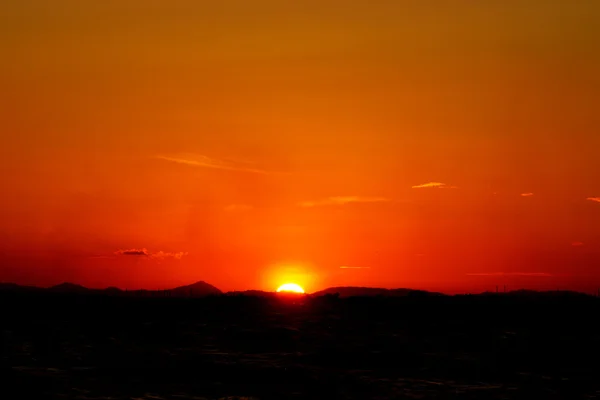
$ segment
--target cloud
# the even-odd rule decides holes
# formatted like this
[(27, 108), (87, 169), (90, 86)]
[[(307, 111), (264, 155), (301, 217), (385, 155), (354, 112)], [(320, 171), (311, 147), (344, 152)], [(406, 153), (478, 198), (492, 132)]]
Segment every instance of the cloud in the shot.
[(246, 204), (230, 204), (224, 208), (225, 211), (232, 212), (236, 212), (247, 211), (253, 209), (253, 206)]
[(384, 197), (373, 197), (351, 196), (339, 196), (337, 197), (331, 197), (324, 199), (316, 201), (307, 201), (298, 203), (298, 206), (303, 207), (314, 207), (318, 206), (339, 205), (343, 205), (353, 203), (365, 203), (388, 202), (392, 200)]
[(136, 249), (122, 250), (118, 250), (113, 254), (117, 255), (136, 256), (148, 256), (149, 254), (146, 248), (142, 248), (144, 249)]
[(588, 197), (587, 200), (600, 203), (600, 197)]
[(151, 258), (162, 260), (167, 258), (171, 258), (179, 260), (183, 257), (188, 255), (188, 252), (174, 252), (176, 253), (170, 252), (166, 252), (160, 251), (150, 255)]
[(449, 185), (439, 182), (429, 182), (424, 184), (416, 185), (412, 186), (413, 189), (431, 188), (450, 189), (455, 189), (459, 188), (457, 186)]
[(530, 197), (534, 195), (534, 193), (529, 192), (527, 193), (522, 193), (521, 196), (524, 197)]
[(533, 272), (495, 272), (487, 273), (483, 272), (485, 273), (468, 273), (465, 275), (472, 276), (519, 276), (542, 277), (549, 277), (553, 275), (547, 273)]
[(352, 266), (341, 266), (338, 268), (343, 269), (370, 269), (370, 267), (366, 267)]
[(166, 156), (160, 155), (155, 158), (162, 160), (190, 166), (214, 169), (245, 172), (249, 173), (264, 174), (268, 173), (267, 171), (260, 169), (253, 168), (243, 165), (240, 163), (234, 163), (230, 161), (219, 160), (217, 159), (202, 155), (198, 155), (184, 154), (185, 155), (173, 156)]
[(180, 259), (185, 256), (189, 254), (186, 252), (168, 252), (160, 251), (153, 253), (148, 252), (146, 248), (140, 249), (118, 250), (113, 254), (124, 256), (139, 256), (148, 257), (154, 259), (162, 260), (167, 258)]
[(584, 245), (584, 243), (579, 241), (574, 241), (576, 242), (572, 242), (571, 245), (575, 247), (579, 247)]

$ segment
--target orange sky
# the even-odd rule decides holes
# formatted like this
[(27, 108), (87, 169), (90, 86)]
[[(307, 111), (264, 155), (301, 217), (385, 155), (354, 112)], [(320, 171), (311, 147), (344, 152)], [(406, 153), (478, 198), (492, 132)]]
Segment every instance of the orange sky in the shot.
[(278, 1), (272, 0), (174, 1), (130, 0), (79, 1), (7, 0), (0, 5), (0, 186), (0, 280), (41, 285), (72, 281), (93, 287), (107, 286), (161, 288), (203, 279), (224, 290), (273, 289), (291, 279), (311, 290), (344, 285), (423, 288), (450, 292), (483, 290), (506, 284), (510, 287), (595, 289), (600, 283), (600, 35), (600, 4), (597, 0), (451, 1)]

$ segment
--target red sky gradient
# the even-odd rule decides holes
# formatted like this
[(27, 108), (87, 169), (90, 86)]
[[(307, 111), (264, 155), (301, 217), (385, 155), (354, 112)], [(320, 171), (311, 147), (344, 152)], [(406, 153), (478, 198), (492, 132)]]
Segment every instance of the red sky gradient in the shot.
[(279, 1), (271, 0), (177, 1), (127, 0), (81, 1), (7, 0), (0, 5), (0, 182), (0, 280), (47, 286), (69, 280), (89, 287), (162, 288), (204, 280), (224, 290), (273, 289), (288, 281), (299, 283), (309, 292), (332, 286), (412, 287), (449, 292), (493, 290), (497, 284), (515, 288), (596, 290), (600, 283), (600, 4), (596, 0), (452, 1)]

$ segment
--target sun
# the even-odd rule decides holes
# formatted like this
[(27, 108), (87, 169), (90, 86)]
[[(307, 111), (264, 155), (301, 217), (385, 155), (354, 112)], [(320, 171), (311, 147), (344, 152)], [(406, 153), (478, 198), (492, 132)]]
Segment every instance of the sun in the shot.
[(277, 292), (288, 292), (301, 293), (305, 293), (304, 289), (300, 286), (296, 284), (292, 283), (288, 283), (281, 285), (277, 290)]

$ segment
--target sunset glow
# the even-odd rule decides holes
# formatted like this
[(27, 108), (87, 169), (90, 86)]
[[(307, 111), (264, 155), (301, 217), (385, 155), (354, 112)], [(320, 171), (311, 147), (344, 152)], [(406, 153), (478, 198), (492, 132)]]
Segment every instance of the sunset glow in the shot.
[(600, 1), (333, 1), (230, 0), (226, 1), (153, 1), (9, 0), (0, 3), (0, 45), (6, 62), (0, 63), (0, 281), (45, 286), (68, 281), (91, 287), (164, 289), (203, 280), (223, 290), (272, 289), (282, 282), (297, 282), (310, 293), (331, 286), (407, 287), (448, 292), (495, 290), (497, 284), (511, 288), (596, 290), (600, 285), (600, 117), (600, 22)]
[(304, 293), (304, 289), (298, 285), (293, 283), (288, 283), (281, 285), (277, 290), (277, 292), (289, 292), (300, 293)]

